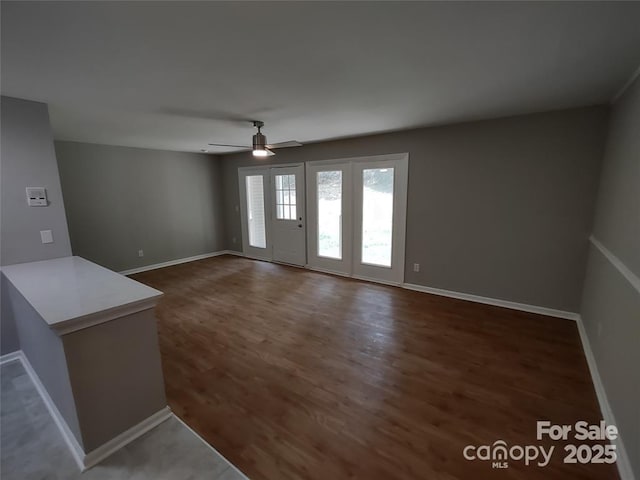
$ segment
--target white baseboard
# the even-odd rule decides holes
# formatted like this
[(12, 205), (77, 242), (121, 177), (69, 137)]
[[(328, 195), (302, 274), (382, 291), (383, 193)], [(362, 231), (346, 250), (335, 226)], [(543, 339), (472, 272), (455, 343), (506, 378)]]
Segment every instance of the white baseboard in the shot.
[(7, 354), (0, 356), (0, 365), (16, 361), (20, 361), (23, 354), (21, 350), (16, 350), (18, 351), (11, 352)]
[(225, 250), (224, 249), (223, 254), (239, 256), (240, 257), (246, 257), (246, 256), (243, 252), (234, 250)]
[[(607, 425), (617, 425), (613, 412), (610, 405), (599, 373), (594, 355), (581, 317), (578, 317), (577, 324), (579, 333), (583, 348), (590, 372), (592, 380), (599, 404), (602, 416)], [(621, 480), (635, 480), (630, 461), (624, 445), (622, 437), (618, 436), (617, 440), (612, 442), (616, 445), (617, 459), (616, 463)]]
[[(609, 403), (606, 394), (588, 338), (581, 317), (578, 313), (562, 311), (548, 308), (490, 298), (411, 284), (402, 284), (403, 288), (438, 295), (497, 306), (576, 321), (581, 341), (585, 354), (603, 418), (608, 425), (616, 425), (616, 421)], [(617, 454), (618, 458), (616, 463), (621, 480), (635, 480), (630, 461), (621, 436), (613, 443), (617, 446)]]
[(231, 255), (235, 255), (236, 256), (245, 258), (250, 260), (254, 260), (264, 262), (275, 263), (272, 258), (259, 257), (246, 254), (241, 254), (237, 252), (232, 252)]
[(442, 296), (459, 299), (501, 307), (549, 316), (577, 321), (579, 317), (578, 313), (559, 310), (549, 308), (497, 299), (470, 294), (429, 287), (413, 284), (405, 283), (401, 286), (406, 289)]
[[(81, 471), (85, 470), (84, 459), (85, 455), (84, 451), (78, 442), (75, 436), (70, 429), (66, 421), (59, 411), (40, 380), (27, 358), (21, 350), (8, 355), (18, 354), (17, 356), (34, 385), (61, 434), (75, 461)], [(4, 363), (5, 356), (2, 356), (2, 363)]]
[[(570, 312), (532, 305), (514, 302), (441, 289), (414, 284), (383, 281), (377, 279), (361, 276), (351, 275), (306, 265), (307, 269), (330, 274), (343, 276), (376, 283), (394, 286), (399, 286), (406, 289), (443, 296), (465, 300), (533, 313), (572, 320), (576, 321), (580, 315), (574, 312)], [(233, 250), (222, 250), (220, 251), (179, 259), (118, 272), (123, 275), (129, 275), (203, 259), (223, 255), (232, 255), (256, 260), (267, 261), (272, 261), (268, 259), (249, 256), (241, 252)]]
[(194, 256), (169, 261), (145, 266), (126, 270), (118, 272), (122, 275), (129, 275), (166, 267), (177, 265), (194, 261), (222, 255), (231, 253), (227, 250), (223, 250)]
[(99, 447), (84, 455), (83, 462), (83, 470), (90, 468), (122, 448), (171, 417), (172, 413), (169, 407), (167, 406), (154, 414), (148, 417), (136, 425), (115, 437)]
[(341, 272), (314, 266), (307, 264), (305, 267), (306, 269), (317, 272), (324, 273), (331, 275), (339, 276), (347, 278), (351, 278), (351, 275), (348, 273)]
[(403, 282), (396, 282), (384, 280), (382, 280), (370, 277), (359, 275), (352, 275), (351, 278), (363, 281), (385, 285), (393, 286), (397, 287), (401, 287), (403, 286)]
[(169, 418), (172, 414), (168, 406), (156, 413), (97, 448), (86, 454), (55, 405), (27, 358), (22, 351), (16, 351), (0, 357), (0, 365), (14, 361), (20, 361), (42, 399), (61, 434), (80, 470), (84, 471), (98, 463)]

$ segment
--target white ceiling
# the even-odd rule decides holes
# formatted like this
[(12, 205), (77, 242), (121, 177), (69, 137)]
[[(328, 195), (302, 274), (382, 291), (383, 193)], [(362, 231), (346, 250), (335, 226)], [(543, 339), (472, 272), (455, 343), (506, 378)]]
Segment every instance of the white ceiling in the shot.
[(254, 131), (247, 119), (263, 120), (270, 143), (288, 140), (311, 141), (608, 102), (640, 64), (640, 2), (495, 2), (408, 2), (283, 2), (121, 2), (2, 2), (1, 91), (5, 95), (48, 102), (55, 136), (59, 139), (197, 152), (211, 142), (247, 144)]

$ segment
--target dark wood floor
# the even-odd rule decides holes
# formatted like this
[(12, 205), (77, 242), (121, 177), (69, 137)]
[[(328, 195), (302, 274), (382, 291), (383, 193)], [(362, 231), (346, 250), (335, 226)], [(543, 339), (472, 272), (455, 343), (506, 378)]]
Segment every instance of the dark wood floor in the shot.
[(565, 465), (563, 444), (558, 442), (550, 465), (544, 468), (511, 461), (507, 470), (492, 469), (490, 462), (464, 460), (462, 453), (466, 444), (483, 445), (502, 439), (510, 445), (536, 444), (536, 421), (545, 419), (560, 424), (573, 424), (580, 419), (596, 423), (601, 417), (575, 322), (430, 295), (231, 256), (223, 256), (138, 274), (133, 278), (166, 292), (157, 309), (161, 350), (168, 398), (172, 410), (252, 479), (387, 479), (610, 479), (618, 477), (613, 465)]

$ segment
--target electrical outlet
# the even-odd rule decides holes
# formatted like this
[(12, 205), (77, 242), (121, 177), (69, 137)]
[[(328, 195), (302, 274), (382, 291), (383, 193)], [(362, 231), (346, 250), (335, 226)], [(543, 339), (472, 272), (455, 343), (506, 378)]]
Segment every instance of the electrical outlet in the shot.
[(413, 271), (415, 272), (419, 272), (420, 270), (420, 264), (418, 263), (414, 263), (413, 266)]
[(233, 237), (232, 239), (232, 243), (235, 244), (237, 241), (236, 237)]
[(141, 248), (139, 251), (138, 249), (138, 257), (144, 257), (144, 252)]

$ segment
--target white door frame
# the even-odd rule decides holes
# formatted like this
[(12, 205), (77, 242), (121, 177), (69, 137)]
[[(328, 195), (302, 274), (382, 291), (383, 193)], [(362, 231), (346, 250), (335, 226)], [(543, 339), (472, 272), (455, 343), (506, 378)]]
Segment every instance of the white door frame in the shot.
[[(319, 161), (315, 162), (308, 162), (307, 167), (307, 246), (308, 250), (307, 255), (309, 268), (329, 273), (348, 276), (351, 274), (352, 266), (352, 236), (349, 229), (352, 224), (351, 194), (352, 192), (351, 163), (343, 161)], [(317, 220), (318, 214), (317, 177), (318, 173), (338, 170), (342, 172), (342, 217), (341, 222), (342, 244), (341, 260), (318, 255), (318, 229)]]
[[(270, 188), (271, 200), (271, 227), (272, 249), (272, 261), (302, 267), (307, 265), (306, 201), (305, 186), (305, 164), (293, 164), (285, 166), (271, 166), (269, 170), (271, 182)], [(296, 214), (294, 219), (279, 219), (277, 212), (277, 200), (275, 194), (277, 175), (293, 175), (295, 179)], [(279, 249), (278, 246), (285, 247)]]
[[(366, 162), (358, 162), (353, 164), (354, 211), (353, 231), (354, 244), (357, 248), (353, 255), (353, 278), (397, 285), (404, 283), (406, 228), (406, 217), (408, 181), (408, 155), (404, 158), (387, 155), (385, 156), (372, 157)], [(363, 194), (362, 173), (364, 169), (375, 169), (378, 168), (394, 168), (393, 192), (392, 249), (391, 267), (378, 266), (362, 262), (362, 250), (363, 206)]]
[[(307, 231), (308, 235), (307, 248), (308, 267), (311, 269), (344, 275), (375, 282), (397, 285), (404, 283), (406, 232), (406, 217), (408, 185), (408, 153), (391, 154), (313, 161), (307, 162)], [(357, 166), (365, 163), (370, 164), (373, 168), (394, 167), (394, 225), (392, 243), (395, 247), (392, 251), (393, 272), (388, 275), (380, 275), (379, 267), (359, 269), (361, 252), (355, 252), (353, 247), (358, 244), (353, 239), (361, 238), (362, 232), (361, 214), (362, 200), (360, 187), (360, 200), (349, 197), (352, 191), (354, 197), (358, 196), (357, 184), (358, 180), (353, 172)], [(315, 179), (318, 171), (329, 171), (335, 169), (347, 167), (349, 184), (343, 179), (343, 243), (343, 261), (346, 253), (349, 257), (348, 270), (338, 262), (317, 257), (317, 224), (317, 204)], [(360, 216), (360, 222), (356, 217)], [(350, 230), (360, 230), (360, 232)]]
[[(273, 216), (272, 201), (271, 169), (273, 168), (306, 166), (304, 162), (294, 162), (296, 163), (271, 164), (260, 166), (256, 166), (238, 167), (238, 174), (241, 224), (242, 244), (243, 254), (245, 257), (268, 261), (273, 261), (272, 230), (272, 220)], [(265, 249), (250, 246), (249, 241), (247, 215), (246, 177), (253, 175), (263, 175), (263, 190), (264, 198), (266, 247)]]

